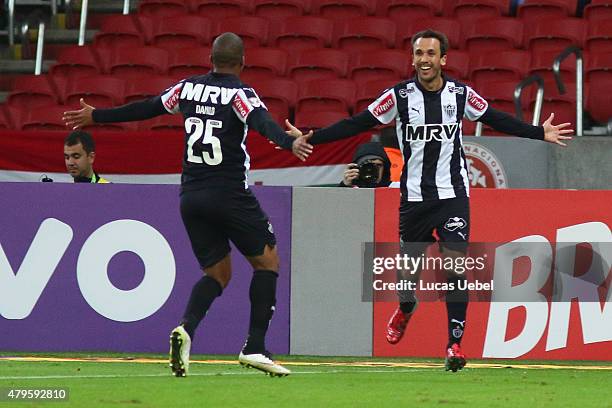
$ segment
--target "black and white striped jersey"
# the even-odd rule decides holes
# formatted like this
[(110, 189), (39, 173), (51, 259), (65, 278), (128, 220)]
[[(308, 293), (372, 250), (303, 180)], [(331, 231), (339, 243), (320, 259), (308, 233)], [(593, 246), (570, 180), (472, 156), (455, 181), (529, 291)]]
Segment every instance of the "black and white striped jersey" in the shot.
[(410, 201), (419, 201), (445, 199), (469, 196), (469, 185), (467, 165), (462, 145), (462, 117), (476, 122), (487, 110), (488, 102), (467, 85), (445, 78), (443, 88), (434, 92), (425, 90), (414, 78), (400, 83), (387, 90), (368, 107), (369, 112), (382, 124), (388, 124), (395, 120), (398, 140), (404, 157), (404, 164), (400, 184), (403, 199)]
[(205, 75), (188, 78), (165, 90), (161, 95), (161, 100), (165, 109), (172, 114), (183, 113), (185, 128), (185, 144), (182, 180), (183, 189), (199, 188), (201, 186), (222, 187), (240, 184), (247, 188), (248, 184), (247, 176), (250, 165), (250, 158), (245, 145), (248, 130), (247, 119), (255, 110), (267, 109), (254, 90), (241, 82), (237, 76), (229, 74), (210, 73)]

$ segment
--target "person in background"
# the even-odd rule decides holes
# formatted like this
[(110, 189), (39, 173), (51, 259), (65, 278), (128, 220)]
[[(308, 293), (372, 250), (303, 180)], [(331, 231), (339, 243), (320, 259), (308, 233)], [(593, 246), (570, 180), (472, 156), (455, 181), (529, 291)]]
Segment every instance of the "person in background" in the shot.
[(103, 178), (93, 170), (93, 164), (95, 160), (95, 142), (90, 134), (81, 130), (71, 132), (65, 139), (64, 144), (64, 155), (66, 168), (68, 172), (73, 178), (74, 182), (93, 183), (109, 183), (109, 181)]

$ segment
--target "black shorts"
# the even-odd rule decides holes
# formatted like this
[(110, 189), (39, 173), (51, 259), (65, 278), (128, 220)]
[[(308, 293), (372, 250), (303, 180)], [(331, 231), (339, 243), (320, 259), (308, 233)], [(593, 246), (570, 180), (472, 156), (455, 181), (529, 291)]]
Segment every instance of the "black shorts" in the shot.
[(469, 238), (470, 224), (469, 197), (413, 202), (402, 200), (400, 207), (400, 236), (402, 241), (406, 243), (415, 242), (436, 242), (432, 231), (436, 231), (441, 246), (456, 251), (466, 252)]
[(249, 189), (205, 188), (193, 191), (186, 191), (181, 194), (180, 205), (181, 215), (192, 245), (193, 250), (200, 264), (204, 268), (212, 266), (224, 258), (230, 251), (229, 241), (233, 242), (240, 252), (247, 257), (262, 255), (266, 245), (275, 246), (276, 240), (272, 227), (267, 216), (261, 208), (256, 198)]

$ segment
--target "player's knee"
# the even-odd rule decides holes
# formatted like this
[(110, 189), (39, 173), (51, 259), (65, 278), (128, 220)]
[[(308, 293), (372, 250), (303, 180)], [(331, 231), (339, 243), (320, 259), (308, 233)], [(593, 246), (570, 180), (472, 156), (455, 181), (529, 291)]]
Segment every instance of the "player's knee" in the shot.
[(275, 247), (266, 246), (262, 255), (248, 258), (254, 270), (268, 270), (273, 271), (278, 273), (280, 261)]
[(206, 269), (203, 271), (205, 275), (217, 281), (222, 288), (226, 288), (229, 283), (231, 279), (231, 273), (223, 273), (219, 271), (214, 271), (206, 270)]
[(209, 267), (203, 268), (204, 274), (216, 280), (221, 286), (223, 288), (227, 287), (231, 278), (231, 263), (230, 259), (229, 254), (227, 256), (217, 263)]

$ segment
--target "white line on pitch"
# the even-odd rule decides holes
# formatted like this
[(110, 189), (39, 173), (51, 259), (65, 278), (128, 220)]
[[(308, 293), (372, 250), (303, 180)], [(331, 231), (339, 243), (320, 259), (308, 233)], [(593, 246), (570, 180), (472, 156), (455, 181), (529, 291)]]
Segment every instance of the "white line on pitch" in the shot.
[[(159, 373), (157, 374), (145, 374), (125, 375), (111, 374), (89, 375), (60, 375), (38, 376), (0, 376), (0, 380), (17, 380), (40, 379), (68, 379), (123, 378), (156, 377), (171, 377), (171, 375), (166, 373)], [(350, 374), (361, 373), (401, 373), (423, 371), (432, 371), (427, 369), (396, 369), (392, 370), (341, 370), (319, 371), (294, 371), (291, 375), (316, 374), (329, 374), (346, 373)], [(257, 371), (250, 371), (248, 372), (221, 372), (199, 373), (190, 373), (188, 377), (197, 376), (218, 376), (251, 375), (262, 375), (262, 373)]]

